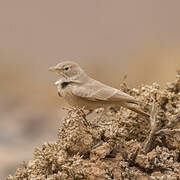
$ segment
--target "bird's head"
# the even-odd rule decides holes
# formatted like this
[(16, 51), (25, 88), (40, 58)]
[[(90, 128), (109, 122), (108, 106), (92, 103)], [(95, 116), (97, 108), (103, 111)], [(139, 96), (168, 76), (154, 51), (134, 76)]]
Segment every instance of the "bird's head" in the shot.
[(70, 61), (64, 61), (60, 63), (53, 67), (51, 67), (50, 66), (49, 71), (54, 72), (55, 72), (67, 80), (75, 80), (83, 73), (84, 75), (84, 72), (77, 63)]

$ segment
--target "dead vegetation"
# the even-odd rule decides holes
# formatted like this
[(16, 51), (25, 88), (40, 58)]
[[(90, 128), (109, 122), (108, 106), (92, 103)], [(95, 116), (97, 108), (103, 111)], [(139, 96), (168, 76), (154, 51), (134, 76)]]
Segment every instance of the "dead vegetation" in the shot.
[(180, 179), (180, 94), (180, 71), (178, 73), (175, 81), (167, 84), (166, 88), (161, 88), (156, 82), (151, 86), (143, 86), (138, 89), (129, 89), (124, 83), (121, 88), (141, 101), (141, 108), (146, 112), (150, 113), (150, 119), (146, 119), (139, 115), (127, 109), (123, 108), (119, 111), (111, 110), (101, 118), (98, 112), (92, 120), (87, 120), (83, 109), (75, 108), (68, 110), (68, 115), (63, 121), (58, 133), (58, 138), (57, 142), (47, 142), (43, 144), (41, 148), (35, 148), (33, 160), (23, 163), (22, 167), (18, 168), (14, 176), (8, 176), (8, 180), (28, 179), (41, 180), (45, 179), (52, 180), (74, 180), (86, 179), (93, 180), (109, 180), (113, 179), (120, 180), (159, 180), (163, 179), (172, 180)]

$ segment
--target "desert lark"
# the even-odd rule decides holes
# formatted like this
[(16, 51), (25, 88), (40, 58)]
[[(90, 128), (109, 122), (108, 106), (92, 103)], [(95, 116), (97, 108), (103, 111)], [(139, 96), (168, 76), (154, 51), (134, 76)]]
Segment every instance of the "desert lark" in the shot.
[(149, 117), (149, 114), (146, 113), (134, 106), (134, 104), (138, 104), (138, 101), (133, 97), (117, 89), (104, 84), (88, 76), (84, 70), (76, 63), (71, 61), (65, 61), (60, 63), (53, 67), (48, 68), (50, 71), (55, 72), (60, 76), (60, 79), (54, 84), (56, 84), (58, 88), (58, 92), (59, 96), (63, 96), (70, 106), (83, 107), (88, 110), (91, 111), (98, 108), (104, 108), (105, 111), (108, 107), (119, 106), (125, 107), (133, 111), (146, 117)]

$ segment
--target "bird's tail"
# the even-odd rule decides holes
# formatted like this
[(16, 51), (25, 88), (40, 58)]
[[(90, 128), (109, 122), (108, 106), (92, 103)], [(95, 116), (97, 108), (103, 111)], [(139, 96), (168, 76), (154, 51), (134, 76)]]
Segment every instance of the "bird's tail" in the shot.
[(132, 104), (128, 103), (122, 103), (121, 105), (124, 107), (129, 109), (145, 117), (149, 118), (151, 116), (149, 114), (139, 109)]

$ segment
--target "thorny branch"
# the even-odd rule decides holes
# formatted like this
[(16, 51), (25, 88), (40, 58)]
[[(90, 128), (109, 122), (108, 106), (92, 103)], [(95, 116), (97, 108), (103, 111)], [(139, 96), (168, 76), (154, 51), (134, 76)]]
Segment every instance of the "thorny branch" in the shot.
[(176, 114), (174, 118), (170, 121), (169, 122), (165, 127), (162, 128), (164, 129), (160, 129), (160, 130), (156, 132), (156, 135), (160, 135), (165, 133), (174, 132), (180, 132), (180, 129), (171, 129), (173, 128), (178, 124), (176, 123), (180, 122), (180, 113), (179, 113), (177, 114)]
[(155, 100), (153, 98), (152, 112), (151, 110), (150, 119), (150, 124), (151, 130), (148, 137), (147, 138), (143, 146), (143, 149), (145, 153), (147, 153), (151, 151), (154, 140), (155, 142), (156, 137), (161, 135), (164, 134), (172, 132), (180, 132), (180, 129), (172, 129), (178, 124), (176, 123), (180, 122), (180, 113), (176, 114), (174, 118), (170, 121), (165, 126), (161, 128), (162, 127), (158, 127), (157, 118), (156, 120), (157, 114), (157, 108), (155, 104)]
[(153, 98), (153, 102), (152, 109), (150, 115), (150, 126), (151, 130), (150, 133), (145, 142), (144, 145), (143, 149), (145, 153), (148, 153), (150, 150), (152, 146), (152, 142), (154, 141), (155, 137), (154, 138), (155, 133), (159, 130), (158, 125), (156, 119), (157, 114), (155, 101)]

